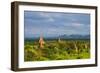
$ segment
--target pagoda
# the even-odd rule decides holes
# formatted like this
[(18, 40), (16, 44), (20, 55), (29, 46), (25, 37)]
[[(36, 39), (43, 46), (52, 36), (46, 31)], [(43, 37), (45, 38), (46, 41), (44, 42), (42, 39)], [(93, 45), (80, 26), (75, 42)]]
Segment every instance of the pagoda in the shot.
[(39, 46), (40, 48), (44, 48), (44, 41), (42, 36), (40, 36), (39, 42)]

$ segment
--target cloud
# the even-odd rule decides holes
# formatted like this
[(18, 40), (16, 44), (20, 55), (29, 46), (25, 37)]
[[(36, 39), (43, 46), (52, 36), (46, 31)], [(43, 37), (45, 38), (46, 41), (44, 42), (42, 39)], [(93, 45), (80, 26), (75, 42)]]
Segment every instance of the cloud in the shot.
[(25, 11), (24, 14), (24, 18), (25, 28), (24, 33), (25, 31), (25, 36), (30, 36), (30, 37), (34, 35), (36, 36), (40, 36), (38, 35), (43, 34), (47, 36), (47, 35), (49, 36), (50, 34), (54, 36), (63, 34), (89, 34), (90, 30), (90, 15), (88, 14), (84, 14), (68, 13), (63, 13), (47, 12), (39, 12), (29, 11)]
[(84, 24), (78, 23), (72, 23), (72, 26), (76, 27), (80, 27), (84, 26)]
[(46, 19), (46, 21), (53, 22), (54, 20), (54, 19), (50, 14), (43, 12), (39, 14), (40, 16)]

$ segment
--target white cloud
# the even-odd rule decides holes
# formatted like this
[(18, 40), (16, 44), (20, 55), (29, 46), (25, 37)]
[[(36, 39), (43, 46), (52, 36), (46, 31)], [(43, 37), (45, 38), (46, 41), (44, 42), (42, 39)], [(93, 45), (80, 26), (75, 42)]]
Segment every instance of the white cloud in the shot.
[(50, 14), (46, 13), (40, 13), (40, 17), (41, 16), (47, 19), (48, 21), (53, 22), (54, 22), (54, 19)]
[(85, 25), (84, 24), (78, 23), (72, 23), (72, 26), (76, 27), (80, 27)]

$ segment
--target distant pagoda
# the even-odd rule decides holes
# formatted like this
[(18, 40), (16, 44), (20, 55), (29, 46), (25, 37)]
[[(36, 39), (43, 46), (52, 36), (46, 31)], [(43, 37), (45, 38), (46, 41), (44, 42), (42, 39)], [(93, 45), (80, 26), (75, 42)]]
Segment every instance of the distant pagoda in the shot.
[(44, 41), (42, 36), (40, 36), (39, 42), (39, 46), (40, 48), (44, 48)]

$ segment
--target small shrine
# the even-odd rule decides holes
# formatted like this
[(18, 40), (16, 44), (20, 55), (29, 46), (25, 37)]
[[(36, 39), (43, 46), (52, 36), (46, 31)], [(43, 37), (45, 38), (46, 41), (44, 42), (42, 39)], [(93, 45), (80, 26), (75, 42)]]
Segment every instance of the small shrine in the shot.
[(61, 41), (61, 39), (59, 37), (58, 40), (59, 44)]

